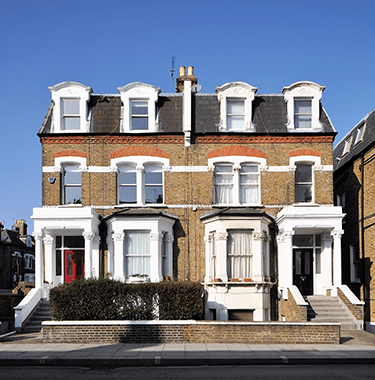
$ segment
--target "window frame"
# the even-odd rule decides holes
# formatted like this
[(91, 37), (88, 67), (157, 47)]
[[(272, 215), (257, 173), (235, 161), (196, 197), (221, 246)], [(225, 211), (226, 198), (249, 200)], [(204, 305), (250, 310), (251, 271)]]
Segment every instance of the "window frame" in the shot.
[[(300, 130), (308, 130), (312, 129), (312, 98), (311, 98), (298, 97), (294, 98), (294, 125), (295, 129)], [(297, 112), (296, 102), (309, 102), (309, 104), (310, 112)], [(300, 122), (302, 121), (299, 119), (304, 117), (308, 117), (309, 119), (309, 127), (299, 127)]]
[[(79, 164), (67, 162), (68, 163), (63, 164), (61, 168), (61, 204), (64, 205), (81, 205), (82, 203), (82, 186), (81, 169)], [(73, 167), (78, 169), (76, 171), (80, 173), (79, 177), (80, 179), (79, 184), (73, 183), (66, 183), (66, 175), (65, 175), (67, 166), (68, 167)], [(67, 202), (67, 198), (66, 189), (68, 188), (79, 188), (80, 190), (80, 196), (79, 201), (71, 203), (72, 202)]]
[(359, 283), (361, 282), (360, 267), (361, 262), (359, 252), (359, 246), (357, 245), (350, 245), (349, 247), (350, 261), (350, 279), (351, 283)]
[[(295, 195), (295, 202), (293, 203), (300, 204), (309, 204), (313, 203), (314, 195), (314, 182), (313, 165), (310, 163), (300, 162), (296, 164), (296, 166), (294, 183)], [(297, 175), (298, 167), (302, 167), (303, 166), (308, 167), (310, 168), (311, 176), (311, 180), (309, 181), (301, 181), (297, 182)], [(297, 187), (299, 186), (310, 186), (310, 200), (306, 201), (297, 200)]]
[[(148, 102), (149, 104), (148, 99), (130, 99), (129, 102), (130, 102), (129, 109), (129, 116), (130, 120), (129, 122), (130, 130), (133, 131), (148, 131), (149, 129), (149, 125)], [(135, 103), (144, 103), (146, 108), (147, 112), (146, 114), (140, 113), (133, 113), (133, 111)], [(138, 119), (146, 119), (147, 121), (147, 128), (135, 128), (133, 122)]]
[(345, 139), (342, 155), (342, 157), (348, 154), (350, 150), (351, 146), (352, 138), (352, 136), (351, 136), (346, 139)]
[(363, 141), (364, 133), (365, 133), (366, 125), (367, 124), (363, 123), (357, 127), (356, 130), (357, 131), (356, 138), (355, 138), (353, 146), (357, 145), (358, 144)]
[[(124, 233), (125, 234), (124, 239), (124, 270), (125, 278), (128, 279), (132, 276), (137, 274), (142, 276), (146, 275), (147, 277), (151, 277), (151, 247), (150, 234), (150, 230), (125, 230)], [(128, 243), (129, 239), (129, 234), (135, 234), (138, 233), (146, 236), (146, 246), (147, 252), (142, 254), (129, 254), (129, 247)], [(145, 263), (146, 269), (146, 273), (142, 273), (136, 272), (130, 274), (129, 269), (129, 260), (130, 256), (132, 258), (145, 258), (146, 264)], [(137, 245), (137, 249), (140, 247)]]
[[(246, 99), (240, 98), (235, 98), (229, 97), (231, 98), (227, 98), (226, 103), (227, 101), (226, 110), (226, 116), (227, 130), (230, 131), (242, 131), (246, 129), (245, 126), (245, 119), (246, 115), (245, 110), (245, 105)], [(231, 103), (235, 103), (236, 102), (241, 102), (242, 104), (243, 111), (239, 113), (240, 112), (235, 112), (231, 113), (230, 110), (233, 107), (229, 107), (230, 102)], [(241, 120), (242, 127), (238, 128), (232, 127), (233, 121), (234, 119), (239, 117), (243, 120)]]
[[(63, 97), (65, 98), (61, 98), (61, 129), (65, 131), (73, 131), (73, 132), (82, 130), (81, 129), (81, 117), (79, 109), (80, 107), (80, 99), (78, 98), (69, 98)], [(76, 113), (66, 113), (64, 112), (65, 108), (65, 103), (67, 103), (68, 102), (76, 102), (78, 106), (78, 112)], [(66, 120), (70, 120), (68, 119), (78, 119), (78, 128), (67, 128), (66, 125)]]
[[(244, 280), (242, 279), (246, 278), (252, 279), (253, 263), (253, 229), (240, 229), (230, 228), (226, 230), (228, 235), (227, 242), (227, 272), (228, 280), (235, 279)], [(234, 237), (230, 234), (237, 233), (244, 233), (246, 230), (247, 238), (249, 241), (250, 253), (246, 254), (243, 253), (243, 249), (240, 250), (240, 252), (231, 252), (231, 241)], [(233, 265), (232, 260), (240, 261), (240, 265), (236, 264), (245, 272), (239, 273), (235, 271), (239, 269), (232, 269)], [(244, 258), (248, 259), (248, 268), (246, 269), (243, 268), (242, 262)]]

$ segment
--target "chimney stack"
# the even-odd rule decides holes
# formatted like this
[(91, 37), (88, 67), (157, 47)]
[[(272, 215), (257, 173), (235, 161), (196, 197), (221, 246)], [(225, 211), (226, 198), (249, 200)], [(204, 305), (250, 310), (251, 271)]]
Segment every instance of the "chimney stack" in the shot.
[(186, 68), (183, 66), (181, 66), (179, 72), (179, 76), (176, 81), (176, 93), (182, 93), (184, 90), (184, 82), (186, 81), (190, 81), (192, 86), (196, 84), (197, 84), (197, 79), (195, 75), (194, 77), (194, 67), (189, 65), (188, 69), (188, 73), (186, 76)]

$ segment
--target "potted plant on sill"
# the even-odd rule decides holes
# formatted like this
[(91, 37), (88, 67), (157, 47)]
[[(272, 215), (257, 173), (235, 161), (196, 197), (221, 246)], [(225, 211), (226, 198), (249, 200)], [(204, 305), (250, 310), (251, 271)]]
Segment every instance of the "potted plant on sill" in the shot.
[(150, 279), (148, 275), (146, 274), (132, 274), (131, 276), (130, 274), (129, 281), (132, 283), (143, 283), (150, 282)]
[(222, 281), (221, 278), (214, 278), (214, 282), (217, 283)]
[(252, 282), (252, 279), (250, 278), (244, 278), (243, 281), (246, 282)]
[(231, 280), (229, 281), (234, 282), (239, 282), (239, 278), (231, 278)]

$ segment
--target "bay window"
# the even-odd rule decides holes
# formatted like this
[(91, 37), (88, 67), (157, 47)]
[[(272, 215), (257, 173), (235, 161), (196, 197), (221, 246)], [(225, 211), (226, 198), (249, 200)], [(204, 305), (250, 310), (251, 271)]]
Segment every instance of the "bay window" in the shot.
[(251, 278), (251, 258), (252, 260), (251, 247), (252, 244), (251, 239), (251, 230), (244, 230), (228, 230), (227, 250), (228, 278)]
[(150, 235), (149, 231), (125, 231), (125, 268), (126, 278), (128, 278), (132, 275), (138, 274), (141, 275), (146, 275), (150, 276)]

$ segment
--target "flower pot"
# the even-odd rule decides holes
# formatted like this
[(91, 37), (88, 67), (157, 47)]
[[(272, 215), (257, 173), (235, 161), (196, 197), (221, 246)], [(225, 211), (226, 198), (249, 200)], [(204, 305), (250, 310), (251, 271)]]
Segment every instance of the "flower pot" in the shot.
[(239, 282), (239, 278), (231, 278), (231, 282)]
[(243, 281), (246, 282), (252, 282), (252, 279), (250, 278), (244, 278)]
[(214, 282), (218, 283), (216, 282), (221, 282), (221, 279), (220, 278), (216, 278), (215, 277)]

